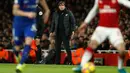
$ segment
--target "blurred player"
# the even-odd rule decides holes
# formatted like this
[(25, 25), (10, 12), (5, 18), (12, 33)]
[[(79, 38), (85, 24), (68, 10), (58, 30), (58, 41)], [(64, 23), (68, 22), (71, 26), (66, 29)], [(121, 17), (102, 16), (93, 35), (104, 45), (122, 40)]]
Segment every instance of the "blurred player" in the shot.
[(36, 8), (39, 1), (42, 7), (43, 7), (45, 11), (44, 16), (44, 23), (46, 23), (48, 21), (49, 15), (50, 12), (45, 0), (15, 0), (14, 2), (13, 9), (13, 13), (15, 17), (14, 16), (13, 29), (13, 33), (15, 46), (16, 52), (15, 50), (16, 57), (18, 57), (20, 46), (21, 45), (23, 44), (23, 41), (25, 41), (24, 44), (24, 49), (22, 55), (21, 61), (20, 62), (17, 66), (16, 69), (16, 73), (21, 73), (24, 66), (24, 64), (28, 57), (28, 54), (31, 48), (30, 47), (31, 44), (34, 37), (36, 33)]
[(81, 64), (77, 68), (73, 68), (74, 71), (77, 72), (81, 72), (81, 69), (84, 64), (88, 62), (92, 58), (93, 50), (95, 50), (99, 44), (100, 45), (106, 38), (108, 38), (112, 45), (119, 51), (118, 64), (118, 69), (119, 73), (126, 73), (125, 69), (123, 67), (123, 63), (125, 56), (125, 47), (123, 38), (121, 32), (119, 28), (119, 17), (120, 5), (123, 5), (129, 8), (130, 8), (130, 1), (126, 0), (95, 0), (95, 4), (94, 6), (86, 18), (83, 24), (79, 27), (79, 31), (83, 31), (87, 26), (87, 23), (88, 25), (93, 18), (94, 18), (98, 11), (99, 15), (99, 24), (92, 36), (91, 39), (91, 40), (82, 58)]

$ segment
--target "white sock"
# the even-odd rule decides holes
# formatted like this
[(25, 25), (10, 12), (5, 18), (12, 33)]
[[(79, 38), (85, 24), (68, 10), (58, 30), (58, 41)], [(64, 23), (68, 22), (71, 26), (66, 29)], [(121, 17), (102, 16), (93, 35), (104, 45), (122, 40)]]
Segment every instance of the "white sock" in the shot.
[(87, 62), (89, 62), (92, 57), (92, 53), (88, 51), (85, 51), (82, 58), (81, 62), (80, 66), (81, 65), (82, 68)]
[(122, 69), (123, 67), (123, 58), (122, 60), (119, 56), (118, 59), (118, 69)]
[(22, 64), (18, 64), (16, 67), (17, 70), (19, 66), (22, 66)]

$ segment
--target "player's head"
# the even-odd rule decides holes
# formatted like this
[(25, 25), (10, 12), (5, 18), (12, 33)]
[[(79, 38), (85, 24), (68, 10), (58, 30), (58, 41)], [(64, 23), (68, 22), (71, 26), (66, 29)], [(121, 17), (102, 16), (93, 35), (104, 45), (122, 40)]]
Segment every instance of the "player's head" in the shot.
[(58, 7), (61, 11), (65, 9), (65, 2), (63, 1), (61, 1), (58, 3)]

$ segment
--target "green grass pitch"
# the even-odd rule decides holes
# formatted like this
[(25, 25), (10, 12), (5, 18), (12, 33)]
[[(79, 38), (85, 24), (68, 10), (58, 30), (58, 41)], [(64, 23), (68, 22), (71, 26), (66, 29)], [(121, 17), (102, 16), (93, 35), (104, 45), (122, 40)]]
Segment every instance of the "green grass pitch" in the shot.
[[(41, 65), (34, 64), (30, 64), (26, 66), (23, 72), (24, 73), (73, 73), (72, 68), (76, 66), (68, 65), (45, 65), (41, 64)], [(96, 66), (96, 72), (94, 73), (119, 73), (117, 71), (117, 67), (107, 66)], [(16, 65), (14, 64), (0, 64), (0, 73), (15, 73), (15, 69)], [(125, 67), (128, 72), (129, 73), (130, 73), (130, 67)]]

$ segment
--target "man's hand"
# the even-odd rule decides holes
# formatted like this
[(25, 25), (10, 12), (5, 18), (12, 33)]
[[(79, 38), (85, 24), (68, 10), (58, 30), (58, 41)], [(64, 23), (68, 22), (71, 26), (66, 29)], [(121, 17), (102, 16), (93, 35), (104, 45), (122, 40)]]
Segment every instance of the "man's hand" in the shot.
[(82, 23), (80, 27), (79, 26), (78, 31), (79, 35), (83, 35), (84, 34), (87, 27), (88, 26), (84, 23)]
[(31, 19), (36, 18), (36, 13), (34, 12), (28, 12), (27, 17)]
[(40, 45), (40, 39), (38, 38), (34, 39), (36, 40), (36, 44), (37, 46)]
[(53, 33), (51, 32), (49, 36), (51, 37)]
[(55, 36), (55, 35), (54, 31), (53, 34), (51, 31), (50, 36), (51, 37)]
[(74, 30), (71, 35), (71, 40), (74, 36), (75, 34)]

